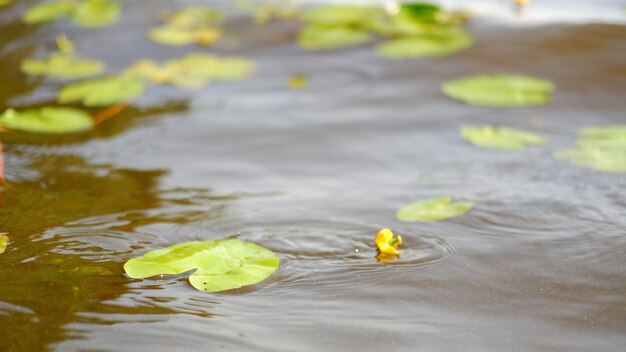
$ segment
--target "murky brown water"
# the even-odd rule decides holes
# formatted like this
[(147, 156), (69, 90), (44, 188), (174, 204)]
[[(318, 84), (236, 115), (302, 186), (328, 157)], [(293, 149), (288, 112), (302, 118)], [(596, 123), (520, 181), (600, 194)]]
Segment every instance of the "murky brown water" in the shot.
[[(584, 125), (626, 123), (626, 26), (603, 24), (511, 26), (502, 21), (478, 20), (469, 26), (478, 43), (468, 51), (436, 60), (394, 61), (377, 57), (372, 46), (321, 53), (303, 52), (292, 43), (297, 25), (283, 22), (259, 28), (242, 19), (227, 25), (233, 39), (211, 51), (246, 56), (258, 61), (259, 71), (253, 80), (189, 91), (165, 87), (156, 88), (118, 116), (89, 133), (65, 138), (3, 134), (6, 175), (15, 193), (0, 193), (0, 232), (8, 232), (12, 242), (0, 259), (0, 351), (188, 351), (207, 350), (292, 351), (379, 350), (416, 351), (624, 351), (626, 340), (626, 175), (595, 173), (552, 158), (552, 151), (573, 145), (575, 129)], [(144, 36), (158, 10), (182, 4), (166, 1), (127, 1), (121, 23), (103, 30), (79, 30), (64, 22), (36, 27), (21, 25), (15, 15), (30, 2), (0, 12), (0, 111), (9, 106), (35, 106), (52, 101), (61, 83), (24, 77), (17, 69), (22, 58), (52, 50), (55, 35), (65, 31), (82, 52), (105, 60), (114, 72), (143, 57), (163, 59), (181, 55), (190, 49), (168, 48), (146, 42)], [(134, 281), (123, 276), (123, 262), (149, 250), (184, 241), (221, 238), (234, 234), (274, 250), (283, 260), (279, 272), (256, 286), (225, 293), (209, 294), (194, 290), (186, 281)], [(549, 106), (515, 110), (472, 107), (449, 100), (440, 93), (439, 85), (449, 78), (481, 72), (512, 72), (542, 76), (555, 82), (559, 90)], [(550, 146), (522, 152), (491, 151), (470, 146), (457, 136), (461, 124), (496, 124), (538, 130), (551, 139)], [(401, 223), (394, 219), (395, 210), (406, 203), (443, 194), (474, 201), (476, 208), (464, 216), (440, 223)], [(399, 262), (376, 263), (373, 236), (383, 226), (403, 234), (407, 249)], [(311, 80), (307, 90), (287, 89), (287, 78), (296, 73), (308, 73)]]

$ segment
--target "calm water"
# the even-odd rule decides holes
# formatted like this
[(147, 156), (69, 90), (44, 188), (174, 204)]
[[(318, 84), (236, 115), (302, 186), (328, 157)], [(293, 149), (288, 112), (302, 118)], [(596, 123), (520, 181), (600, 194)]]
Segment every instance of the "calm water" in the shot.
[[(229, 39), (209, 51), (250, 57), (259, 63), (255, 79), (231, 84), (215, 84), (194, 92), (168, 87), (153, 88), (138, 103), (90, 133), (66, 138), (3, 134), (6, 176), (15, 193), (0, 192), (0, 232), (9, 232), (11, 243), (0, 259), (0, 351), (192, 351), (205, 350), (292, 351), (373, 350), (404, 351), (624, 351), (626, 335), (626, 175), (598, 173), (552, 158), (552, 151), (573, 146), (575, 129), (584, 125), (626, 123), (626, 27), (618, 23), (546, 23), (527, 26), (520, 20), (476, 19), (468, 28), (478, 43), (467, 51), (440, 59), (396, 61), (376, 57), (373, 45), (325, 53), (303, 52), (293, 44), (297, 23), (276, 23), (260, 28), (241, 18), (227, 24)], [(103, 30), (81, 30), (63, 22), (39, 26), (22, 26), (16, 16), (31, 1), (0, 11), (0, 111), (10, 106), (35, 106), (53, 102), (59, 82), (24, 77), (16, 69), (23, 58), (52, 51), (55, 36), (62, 31), (75, 40), (80, 51), (105, 60), (113, 73), (142, 57), (165, 59), (187, 53), (190, 48), (168, 48), (143, 39), (159, 11), (183, 5), (184, 1), (126, 1), (122, 22)], [(223, 238), (235, 234), (274, 250), (282, 259), (280, 271), (258, 285), (225, 293), (209, 294), (196, 291), (185, 281), (134, 281), (123, 276), (123, 262), (146, 251), (185, 241)], [(494, 109), (467, 106), (445, 98), (438, 87), (446, 79), (481, 72), (512, 72), (542, 76), (555, 82), (559, 90), (549, 106), (523, 109)], [(457, 136), (461, 124), (499, 124), (539, 131), (551, 139), (550, 146), (517, 153), (473, 148)], [(395, 220), (395, 209), (414, 200), (443, 195), (474, 201), (476, 208), (464, 216), (440, 223), (402, 223)], [(376, 263), (373, 236), (383, 226), (403, 234), (407, 249), (398, 262)], [(297, 72), (311, 75), (308, 89), (287, 89), (286, 80)], [(621, 2), (603, 2), (618, 9)]]

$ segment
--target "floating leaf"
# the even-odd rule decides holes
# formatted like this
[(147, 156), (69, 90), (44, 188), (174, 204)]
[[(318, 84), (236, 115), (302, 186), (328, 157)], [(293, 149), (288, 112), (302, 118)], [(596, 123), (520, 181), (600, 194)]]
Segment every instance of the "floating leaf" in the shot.
[(78, 58), (72, 54), (58, 53), (54, 53), (46, 59), (24, 59), (20, 65), (20, 69), (25, 73), (31, 75), (47, 75), (53, 78), (67, 79), (71, 79), (94, 76), (102, 73), (105, 68), (104, 64), (100, 61), (88, 59), (82, 59)]
[(380, 55), (393, 58), (416, 58), (442, 56), (456, 52), (471, 46), (473, 42), (471, 37), (463, 30), (459, 28), (454, 27), (442, 29), (437, 32), (430, 34), (391, 40), (379, 46), (378, 51)]
[(0, 0), (0, 7), (4, 6), (8, 6), (8, 5), (12, 4), (13, 0)]
[(539, 145), (544, 144), (548, 141), (539, 135), (521, 130), (504, 127), (482, 126), (463, 126), (461, 129), (461, 136), (467, 141), (473, 144), (484, 147), (498, 149), (519, 150), (527, 148), (530, 145)]
[(383, 229), (378, 232), (375, 239), (375, 242), (379, 251), (381, 254), (396, 255), (400, 254), (401, 250), (398, 249), (398, 247), (402, 242), (402, 237), (400, 236), (394, 237), (393, 232), (389, 229)]
[(293, 89), (300, 89), (304, 88), (308, 86), (309, 79), (308, 75), (304, 74), (300, 74), (289, 77), (287, 84), (288, 86), (289, 87)]
[(301, 30), (298, 35), (298, 42), (301, 47), (307, 49), (332, 49), (344, 46), (350, 46), (362, 44), (370, 40), (371, 36), (367, 30), (362, 30), (345, 27), (308, 26)]
[(9, 239), (9, 237), (3, 234), (0, 234), (0, 254), (4, 253), (6, 249)]
[(441, 18), (444, 11), (438, 6), (434, 4), (428, 3), (404, 3), (400, 6), (400, 10), (397, 16), (402, 16), (418, 22), (433, 23), (439, 22), (438, 18)]
[(117, 1), (107, 0), (82, 0), (73, 12), (73, 20), (78, 26), (86, 28), (101, 27), (108, 25), (117, 21), (120, 13), (120, 6)]
[(64, 87), (59, 93), (58, 99), (59, 103), (64, 103), (82, 101), (85, 106), (101, 106), (112, 105), (121, 102), (128, 101), (142, 94), (146, 88), (143, 80), (127, 77), (109, 77), (71, 84)]
[(423, 221), (427, 222), (432, 221), (438, 221), (462, 215), (471, 209), (473, 205), (471, 202), (462, 202), (452, 203), (451, 198), (449, 197), (439, 197), (413, 203), (403, 207), (397, 211), (396, 216), (398, 220), (410, 222), (415, 221)]
[(188, 29), (210, 25), (219, 23), (223, 18), (222, 13), (216, 10), (207, 8), (202, 6), (189, 6), (175, 12), (166, 18), (167, 25), (174, 27)]
[(554, 154), (558, 158), (566, 158), (576, 165), (588, 167), (601, 171), (608, 172), (626, 172), (626, 125), (617, 125), (615, 126), (592, 126), (579, 129), (577, 134), (582, 138), (578, 140), (576, 149), (560, 151)]
[(534, 77), (514, 75), (477, 75), (446, 82), (442, 87), (444, 93), (450, 97), (470, 104), (503, 107), (515, 107), (530, 106), (546, 104), (550, 99), (551, 94), (554, 90), (554, 85), (548, 81)]
[(208, 54), (193, 53), (179, 59), (170, 60), (160, 67), (156, 62), (149, 60), (141, 60), (136, 63), (125, 71), (124, 75), (131, 77), (136, 77), (150, 80), (154, 83), (159, 84), (171, 84), (183, 87), (194, 88), (198, 88), (213, 80), (235, 80), (244, 79), (248, 77), (254, 72), (255, 66), (252, 61), (240, 58), (232, 57), (221, 57)]
[(331, 5), (329, 6), (322, 6), (307, 11), (301, 16), (302, 20), (313, 25), (326, 26), (340, 26), (365, 25), (379, 17), (385, 16), (382, 9), (377, 7), (342, 5)]
[(74, 1), (68, 0), (67, 1), (61, 0), (56, 1), (40, 3), (28, 9), (23, 16), (23, 21), (28, 24), (38, 24), (55, 20), (69, 15), (74, 11), (78, 4)]
[(21, 111), (17, 111), (13, 109), (7, 109), (0, 117), (0, 126), (13, 130), (18, 130), (27, 132), (57, 134), (78, 132), (90, 129), (93, 125), (93, 121), (90, 115), (83, 111), (70, 108), (44, 107), (44, 108)]
[(124, 266), (126, 274), (132, 278), (140, 279), (153, 277), (159, 275), (177, 275), (196, 269), (189, 278), (191, 285), (195, 288), (202, 291), (213, 292), (228, 290), (257, 283), (265, 279), (278, 269), (280, 259), (268, 249), (256, 244), (234, 239), (221, 240), (189, 242), (178, 244), (162, 249), (151, 251), (140, 257), (129, 260)]
[(151, 29), (148, 34), (149, 39), (160, 44), (176, 46), (182, 46), (192, 44), (197, 44), (207, 46), (211, 45), (218, 40), (221, 35), (221, 31), (217, 28), (209, 27), (191, 30), (189, 29), (185, 29), (169, 26), (164, 26)]

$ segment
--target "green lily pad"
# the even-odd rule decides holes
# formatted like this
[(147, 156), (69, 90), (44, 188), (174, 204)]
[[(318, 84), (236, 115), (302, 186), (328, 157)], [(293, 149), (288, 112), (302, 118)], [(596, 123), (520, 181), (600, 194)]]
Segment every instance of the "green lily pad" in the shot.
[(83, 111), (71, 108), (45, 107), (44, 108), (19, 111), (12, 109), (7, 109), (0, 117), (0, 126), (5, 127), (11, 130), (18, 130), (27, 132), (38, 133), (58, 134), (79, 132), (93, 128), (93, 120), (90, 115)]
[(363, 44), (371, 39), (371, 35), (367, 30), (355, 29), (346, 27), (307, 26), (298, 33), (298, 43), (302, 48), (309, 49), (334, 49), (339, 47)]
[(378, 47), (378, 53), (383, 56), (394, 58), (413, 58), (434, 57), (441, 56), (457, 52), (466, 48), (473, 44), (472, 38), (463, 30), (460, 28), (451, 27), (453, 28), (443, 28), (439, 31), (431, 34), (402, 38), (388, 41)]
[(108, 77), (99, 79), (80, 82), (68, 85), (61, 89), (58, 98), (59, 103), (65, 103), (82, 101), (85, 106), (103, 106), (112, 105), (121, 102), (126, 102), (142, 94), (147, 89), (143, 80), (127, 77)]
[[(6, 249), (9, 239), (9, 237), (5, 235), (0, 235), (0, 254), (4, 253)], [(1, 2), (0, 4), (1, 6)]]
[(577, 132), (581, 138), (593, 139), (598, 140), (598, 139), (605, 140), (617, 140), (626, 141), (626, 125), (616, 125), (612, 126), (591, 126), (579, 129)]
[(168, 16), (167, 15), (166, 21), (169, 26), (178, 28), (189, 29), (217, 24), (223, 19), (223, 14), (219, 11), (201, 6), (190, 6), (179, 10)]
[(0, 0), (0, 7), (4, 6), (8, 6), (8, 5), (12, 4), (13, 0)]
[(308, 10), (302, 14), (301, 18), (303, 21), (313, 25), (324, 26), (342, 26), (365, 25), (379, 17), (384, 16), (384, 13), (382, 9), (378, 7), (374, 7), (351, 5), (331, 5), (329, 6), (321, 6)]
[(221, 31), (217, 28), (211, 27), (207, 27), (195, 29), (186, 29), (170, 26), (164, 26), (151, 29), (148, 34), (150, 40), (160, 44), (176, 46), (182, 46), (196, 43), (195, 44), (207, 46), (211, 45), (219, 39), (221, 35)]
[(94, 76), (102, 73), (105, 68), (104, 63), (98, 60), (84, 59), (79, 58), (74, 55), (60, 52), (51, 55), (46, 59), (26, 59), (21, 62), (20, 69), (25, 73), (29, 75), (47, 75), (53, 78), (64, 79), (71, 79)]
[(225, 81), (245, 79), (252, 75), (255, 69), (255, 63), (249, 60), (235, 57), (221, 57), (209, 54), (193, 53), (184, 57), (167, 61), (164, 65), (160, 65), (151, 60), (140, 60), (130, 67), (124, 72), (124, 76), (146, 79), (156, 84), (170, 84), (182, 87), (191, 88), (199, 88), (211, 81)]
[(521, 130), (504, 127), (482, 126), (463, 126), (461, 129), (461, 136), (467, 141), (478, 146), (489, 148), (511, 150), (521, 150), (526, 148), (531, 145), (541, 145), (547, 143), (546, 139), (536, 134)]
[(519, 107), (541, 105), (548, 103), (555, 88), (551, 82), (534, 77), (514, 75), (477, 75), (446, 82), (442, 87), (444, 93), (450, 97), (464, 102), (469, 104), (502, 107)]
[(410, 19), (414, 21), (422, 22), (427, 23), (435, 23), (439, 22), (438, 18), (441, 18), (443, 13), (445, 13), (440, 7), (434, 4), (428, 3), (421, 3), (404, 3), (400, 6), (400, 10), (397, 16), (402, 16)]
[(165, 248), (151, 251), (140, 257), (129, 260), (124, 266), (126, 274), (132, 278), (141, 279), (153, 277), (159, 275), (177, 275), (196, 269), (189, 278), (191, 285), (198, 290), (209, 292), (215, 292), (233, 289), (257, 283), (267, 278), (278, 269), (280, 259), (270, 250), (256, 244), (234, 239), (203, 241), (181, 243)]
[(74, 23), (81, 27), (88, 28), (101, 27), (106, 26), (117, 21), (120, 13), (120, 6), (117, 1), (107, 0), (83, 0), (78, 4), (73, 13), (73, 19)]
[(592, 168), (599, 171), (619, 173), (626, 172), (626, 149), (615, 149), (593, 148), (579, 148), (575, 149), (555, 152), (555, 157), (567, 159), (575, 165)]
[(70, 15), (75, 10), (78, 5), (76, 1), (68, 0), (57, 0), (59, 1), (46, 2), (40, 3), (29, 8), (23, 15), (23, 21), (28, 24), (38, 24), (51, 21)]
[(420, 221), (427, 222), (444, 220), (458, 216), (463, 214), (470, 210), (474, 205), (470, 202), (462, 202), (452, 203), (451, 197), (439, 197), (425, 200), (410, 204), (403, 207), (397, 211), (396, 216), (398, 220), (409, 222)]

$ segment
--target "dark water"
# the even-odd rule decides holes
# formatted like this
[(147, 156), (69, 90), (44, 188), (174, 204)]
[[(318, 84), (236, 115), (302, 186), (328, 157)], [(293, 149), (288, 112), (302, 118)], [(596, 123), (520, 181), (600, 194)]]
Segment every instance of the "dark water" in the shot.
[[(470, 49), (441, 59), (396, 61), (376, 57), (373, 45), (322, 53), (300, 51), (293, 43), (297, 24), (279, 22), (261, 28), (242, 18), (228, 22), (229, 40), (215, 48), (201, 50), (249, 57), (258, 62), (259, 71), (253, 80), (189, 91), (168, 87), (153, 88), (135, 105), (88, 134), (58, 138), (3, 134), (6, 177), (15, 191), (0, 193), (0, 232), (9, 232), (11, 243), (0, 259), (0, 351), (188, 351), (208, 350), (291, 351), (373, 350), (414, 351), (624, 351), (626, 335), (626, 175), (597, 173), (552, 158), (552, 152), (575, 144), (574, 129), (585, 125), (625, 123), (626, 27), (616, 24), (576, 24), (510, 25), (503, 21), (477, 20), (468, 27), (478, 43)], [(37, 106), (52, 102), (61, 83), (25, 77), (16, 69), (23, 58), (52, 51), (55, 36), (62, 31), (75, 40), (80, 51), (105, 60), (113, 73), (142, 57), (162, 59), (184, 55), (190, 48), (169, 48), (150, 43), (143, 38), (160, 10), (180, 6), (183, 2), (127, 1), (121, 23), (103, 30), (79, 30), (64, 22), (33, 27), (20, 24), (16, 14), (32, 0), (0, 12), (0, 111), (10, 106)], [(282, 259), (280, 271), (258, 285), (225, 293), (209, 294), (194, 290), (186, 281), (144, 281), (125, 278), (122, 263), (149, 250), (191, 240), (222, 238), (234, 234), (274, 250)], [(509, 72), (537, 75), (554, 81), (558, 87), (552, 103), (544, 107), (516, 109), (475, 108), (446, 99), (438, 89), (443, 80), (482, 72)], [(521, 152), (494, 151), (472, 147), (457, 136), (461, 124), (499, 124), (538, 131), (551, 139), (549, 146)], [(403, 223), (394, 219), (396, 209), (415, 200), (444, 195), (473, 201), (476, 207), (465, 216), (438, 223)], [(383, 226), (403, 234), (407, 249), (398, 262), (376, 263), (373, 236)], [(303, 90), (288, 89), (286, 79), (299, 72), (310, 75), (310, 86)]]

